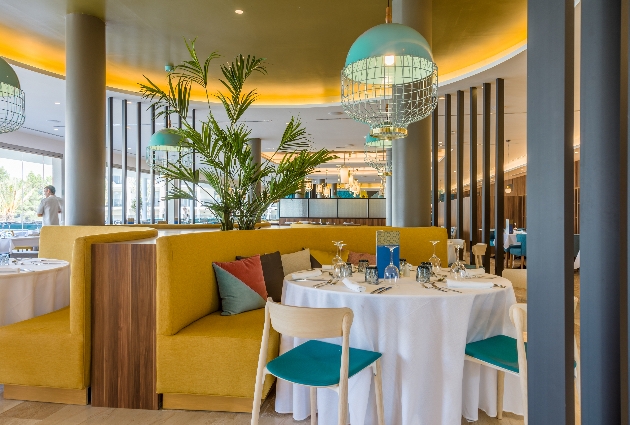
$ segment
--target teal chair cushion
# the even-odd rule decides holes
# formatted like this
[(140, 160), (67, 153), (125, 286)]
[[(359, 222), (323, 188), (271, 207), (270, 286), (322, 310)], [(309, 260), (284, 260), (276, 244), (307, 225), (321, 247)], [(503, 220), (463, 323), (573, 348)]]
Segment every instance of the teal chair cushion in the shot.
[[(315, 340), (311, 340), (279, 356), (267, 364), (267, 368), (270, 373), (281, 379), (294, 383), (307, 386), (323, 387), (339, 384), (342, 346)], [(349, 378), (370, 365), (382, 356), (379, 352), (350, 348), (349, 355)]]
[(502, 335), (498, 335), (493, 337), (467, 344), (465, 350), (465, 354), (469, 356), (509, 371), (517, 373), (519, 372), (518, 364), (517, 339)]

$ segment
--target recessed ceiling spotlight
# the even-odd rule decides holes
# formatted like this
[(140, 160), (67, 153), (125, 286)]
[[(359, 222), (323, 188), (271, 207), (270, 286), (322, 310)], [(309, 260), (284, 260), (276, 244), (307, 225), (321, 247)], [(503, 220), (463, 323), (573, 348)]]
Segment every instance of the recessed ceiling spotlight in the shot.
[(55, 105), (60, 105), (60, 102), (55, 102)]
[(235, 13), (240, 15), (244, 13), (243, 10), (238, 9), (234, 11), (236, 12)]
[(129, 147), (128, 150), (131, 150), (131, 147)]
[(340, 111), (332, 111), (327, 114), (331, 115), (344, 115), (344, 112)]
[(444, 96), (440, 96), (439, 99), (442, 100), (444, 99)]
[(60, 130), (58, 128), (54, 128), (55, 132), (56, 131)]
[(51, 119), (46, 121), (50, 122), (59, 123), (60, 121), (61, 120), (59, 120)]

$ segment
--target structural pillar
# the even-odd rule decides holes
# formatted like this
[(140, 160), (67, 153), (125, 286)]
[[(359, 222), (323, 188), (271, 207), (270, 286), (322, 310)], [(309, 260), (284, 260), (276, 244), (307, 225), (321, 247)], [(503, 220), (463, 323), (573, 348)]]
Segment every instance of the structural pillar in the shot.
[(106, 100), (105, 26), (103, 21), (93, 16), (78, 13), (66, 14), (66, 98), (65, 167), (65, 225), (103, 225), (105, 221), (105, 167), (106, 161), (105, 148)]
[[(393, 141), (392, 148), (393, 169), (392, 180), (392, 226), (400, 227), (431, 226), (431, 120), (426, 118), (421, 121), (413, 123), (408, 126), (408, 134), (406, 138)], [(393, 22), (406, 25), (416, 30), (424, 36), (430, 47), (432, 43), (432, 2), (428, 0), (394, 0), (392, 4)]]
[[(392, 212), (393, 214), (392, 205), (393, 200), (392, 197), (392, 175), (385, 175), (385, 187), (384, 194), (386, 201), (386, 226), (392, 226)], [(386, 152), (386, 162), (391, 164), (392, 160), (392, 149), (387, 147)]]
[[(622, 413), (627, 420), (627, 375), (622, 373), (620, 359), (627, 354), (628, 337), (625, 313), (628, 303), (626, 291), (627, 245), (625, 238), (627, 214), (626, 210), (627, 134), (627, 74), (627, 31), (622, 45), (622, 18), (627, 23), (628, 10), (622, 13), (622, 1), (603, 0), (595, 2), (581, 2), (582, 14), (580, 106), (574, 109), (581, 109), (580, 132), (581, 137), (580, 186), (580, 229), (581, 269), (580, 302), (582, 377), (582, 421), (583, 425), (621, 423)], [(565, 304), (569, 301), (568, 293), (563, 300)], [(622, 127), (620, 117), (626, 121)], [(620, 298), (625, 306), (621, 310)], [(626, 94), (620, 95), (625, 88)]]
[[(528, 0), (527, 118), (527, 268), (528, 342), (527, 353), (528, 375), (528, 404), (529, 424), (575, 424), (574, 408), (573, 309), (574, 282), (573, 271), (573, 159), (574, 97), (574, 1)], [(619, 229), (604, 216), (592, 217), (582, 229), (591, 228), (603, 236), (612, 236), (602, 245), (593, 245), (593, 258), (585, 252), (581, 254), (583, 271), (586, 259), (591, 258), (612, 270), (616, 268), (612, 256), (613, 240)], [(603, 153), (607, 151), (605, 144), (612, 132), (605, 127), (592, 134), (584, 130), (584, 122), (590, 115), (613, 114), (612, 109), (596, 111), (609, 100), (608, 93), (603, 92), (601, 102), (592, 104), (594, 111), (586, 111), (582, 103), (582, 140)], [(585, 351), (591, 347), (595, 356), (605, 352), (610, 348), (600, 342), (614, 334), (612, 323), (602, 327), (591, 321), (582, 304), (581, 311), (582, 337), (590, 325), (602, 335), (583, 345), (581, 359), (586, 360)], [(608, 276), (605, 269), (592, 280), (581, 274), (582, 301), (588, 297), (583, 294), (585, 286), (597, 287), (598, 296), (606, 297), (612, 302), (601, 307), (611, 311), (619, 300), (608, 291)], [(588, 368), (581, 364), (583, 400), (610, 397), (610, 408), (620, 401), (612, 402), (613, 389), (585, 382), (584, 375)], [(591, 90), (601, 90), (600, 82), (616, 80), (613, 71), (606, 62), (601, 62), (603, 73), (594, 78), (582, 71), (582, 78)], [(596, 421), (586, 421), (586, 404), (582, 404), (582, 424), (619, 424), (607, 413)], [(593, 363), (592, 376), (598, 375), (597, 381), (612, 383), (605, 372), (611, 366), (601, 363), (597, 367)], [(611, 206), (608, 187), (598, 186), (606, 210)], [(496, 240), (501, 242), (504, 223), (496, 223)], [(615, 49), (612, 45), (601, 44), (599, 39), (595, 50)], [(581, 220), (584, 216), (585, 200), (581, 195)], [(619, 344), (619, 327), (614, 336)], [(582, 85), (582, 98), (588, 91)], [(616, 92), (619, 97), (619, 73)], [(610, 261), (604, 258), (610, 252)], [(619, 395), (618, 375), (616, 389)], [(618, 125), (619, 115), (618, 108), (616, 118)], [(583, 150), (582, 161), (587, 156)], [(587, 191), (581, 186), (582, 194)]]
[[(476, 259), (472, 252), (472, 247), (478, 243), (478, 237), (479, 231), (477, 223), (478, 222), (477, 207), (477, 118), (477, 87), (470, 87), (470, 102), (469, 113), (470, 123), (469, 127), (470, 133), (470, 165), (469, 169), (470, 173), (470, 219), (469, 223), (470, 231), (470, 260), (471, 264), (476, 264)], [(485, 254), (489, 257), (490, 250), (488, 246)]]

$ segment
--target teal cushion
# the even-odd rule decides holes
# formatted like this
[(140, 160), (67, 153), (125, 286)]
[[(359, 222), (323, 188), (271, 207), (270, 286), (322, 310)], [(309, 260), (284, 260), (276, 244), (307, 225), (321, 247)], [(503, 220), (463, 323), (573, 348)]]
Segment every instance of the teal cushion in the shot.
[(222, 311), (221, 315), (233, 315), (256, 309), (264, 308), (266, 303), (265, 299), (241, 280), (216, 264), (213, 265), (221, 299)]
[(502, 335), (498, 335), (493, 337), (467, 344), (465, 350), (465, 354), (482, 361), (516, 373), (519, 371), (518, 364), (517, 339)]
[[(339, 384), (342, 346), (319, 341), (311, 340), (281, 355), (267, 364), (267, 368), (270, 373), (281, 379), (302, 385), (321, 387)], [(349, 353), (349, 378), (368, 366), (381, 357), (381, 353), (365, 350), (350, 348)]]

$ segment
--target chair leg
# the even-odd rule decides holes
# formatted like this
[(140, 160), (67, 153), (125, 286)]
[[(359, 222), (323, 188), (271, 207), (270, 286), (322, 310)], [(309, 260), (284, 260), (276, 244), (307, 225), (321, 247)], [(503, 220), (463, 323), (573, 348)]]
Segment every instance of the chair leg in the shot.
[(262, 393), (266, 374), (264, 372), (258, 376), (256, 381), (252, 413), (251, 425), (258, 425), (262, 398)]
[(503, 409), (504, 382), (505, 372), (501, 371), (497, 371), (497, 419), (502, 419)]
[(373, 366), (374, 370), (374, 379), (377, 411), (378, 425), (385, 425), (384, 416), (383, 394), (382, 392), (382, 373), (381, 362), (379, 358)]
[(316, 425), (317, 423), (317, 388), (315, 387), (310, 387), (310, 393), (311, 415), (311, 425)]

